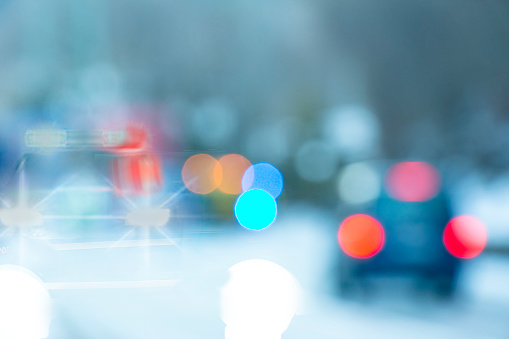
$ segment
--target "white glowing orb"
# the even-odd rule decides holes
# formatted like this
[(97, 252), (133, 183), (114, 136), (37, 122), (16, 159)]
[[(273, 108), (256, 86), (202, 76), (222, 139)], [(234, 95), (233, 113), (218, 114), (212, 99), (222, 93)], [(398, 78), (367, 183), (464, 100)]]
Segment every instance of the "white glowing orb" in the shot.
[(237, 129), (238, 119), (234, 109), (228, 102), (218, 98), (211, 98), (204, 103), (192, 112), (191, 121), (191, 125), (195, 136), (200, 142), (209, 147), (213, 146), (216, 147), (227, 144), (231, 139)]
[(8, 265), (0, 265), (0, 338), (5, 339), (40, 339), (48, 337), (51, 318), (50, 296), (43, 282), (39, 280), (36, 276), (27, 270), (21, 267)]
[(373, 167), (366, 163), (355, 163), (347, 166), (343, 169), (338, 178), (338, 190), (340, 198), (346, 203), (355, 204), (365, 203), (376, 199), (380, 195), (382, 183), (381, 182), (381, 178)]
[(280, 339), (282, 334), (288, 327), (297, 310), (300, 300), (300, 291), (297, 281), (290, 273), (280, 266), (269, 261), (261, 260), (247, 260), (233, 266), (229, 269), (230, 279), (221, 292), (222, 299), (221, 308), (222, 318), (226, 325), (225, 339)]
[(147, 208), (143, 208), (131, 212), (127, 215), (126, 220), (126, 224), (132, 226), (145, 226), (160, 227), (166, 225), (170, 217), (170, 210), (168, 209)]
[(0, 209), (0, 219), (5, 226), (10, 227), (28, 227), (39, 226), (43, 225), (43, 218), (41, 214), (36, 210), (32, 208), (20, 207), (8, 209)]
[(269, 125), (265, 125), (251, 130), (247, 135), (245, 140), (244, 149), (249, 159), (258, 159), (276, 164), (279, 164), (287, 159), (290, 154), (292, 145), (291, 144), (292, 135), (295, 134), (291, 121), (285, 121)]
[(374, 114), (366, 107), (358, 105), (349, 105), (338, 107), (331, 110), (327, 115), (324, 121), (323, 127), (324, 135), (328, 142), (336, 148), (344, 156), (351, 159), (354, 158), (369, 156), (376, 152), (379, 140), (380, 128), (378, 120)]
[(295, 167), (299, 176), (304, 179), (311, 182), (322, 182), (330, 179), (335, 173), (338, 161), (338, 158), (331, 146), (326, 143), (315, 140), (307, 142), (301, 146), (296, 155), (295, 160)]

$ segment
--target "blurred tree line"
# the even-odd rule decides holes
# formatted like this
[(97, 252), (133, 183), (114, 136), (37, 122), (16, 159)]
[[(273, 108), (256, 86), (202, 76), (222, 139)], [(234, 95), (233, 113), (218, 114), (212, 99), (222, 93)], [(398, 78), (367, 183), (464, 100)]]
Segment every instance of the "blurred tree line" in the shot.
[[(95, 119), (98, 108), (121, 103), (157, 103), (178, 111), (184, 121), (196, 113), (195, 107), (217, 97), (233, 110), (236, 121), (234, 134), (221, 147), (226, 152), (245, 152), (248, 134), (260, 127), (276, 125), (276, 130), (285, 130), (285, 147), (276, 163), (284, 167), (291, 163), (293, 155), (305, 141), (320, 138), (323, 114), (333, 107), (352, 103), (370, 106), (381, 123), (381, 158), (402, 158), (447, 159), (465, 166), (496, 172), (505, 171), (509, 163), (509, 100), (507, 94), (509, 87), (509, 4), (505, 1), (451, 0), (447, 1), (357, 0), (206, 1), (66, 0), (10, 0), (0, 5), (0, 113), (5, 117), (27, 109), (52, 118), (89, 117)], [(192, 133), (182, 133), (190, 149), (205, 149), (206, 145), (195, 143)], [(255, 155), (253, 161), (265, 160)]]

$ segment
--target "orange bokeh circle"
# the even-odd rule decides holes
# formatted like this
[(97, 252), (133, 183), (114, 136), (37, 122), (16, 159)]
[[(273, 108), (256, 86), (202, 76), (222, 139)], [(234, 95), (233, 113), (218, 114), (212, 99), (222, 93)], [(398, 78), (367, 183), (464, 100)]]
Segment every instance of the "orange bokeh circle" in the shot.
[(222, 180), (218, 188), (223, 192), (229, 194), (239, 194), (243, 192), (242, 187), (242, 178), (245, 172), (251, 165), (250, 161), (244, 157), (238, 154), (230, 154), (220, 157), (219, 162), (223, 171)]
[(371, 257), (377, 254), (382, 248), (384, 244), (385, 238), (383, 227), (377, 220), (370, 216), (362, 214), (358, 214), (346, 218), (341, 224), (338, 231), (338, 241), (341, 248), (346, 254), (352, 257), (363, 259)]
[(213, 157), (207, 154), (198, 154), (192, 156), (186, 160), (182, 170), (182, 178), (185, 185), (192, 192), (199, 194), (208, 194), (218, 188), (222, 181), (223, 171), (220, 163)]

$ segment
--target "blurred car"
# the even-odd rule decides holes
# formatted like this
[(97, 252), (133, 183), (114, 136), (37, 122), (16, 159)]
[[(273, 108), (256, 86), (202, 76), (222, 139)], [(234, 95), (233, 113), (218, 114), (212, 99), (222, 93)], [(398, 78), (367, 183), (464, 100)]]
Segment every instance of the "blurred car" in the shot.
[(353, 289), (369, 290), (372, 286), (373, 277), (409, 277), (416, 291), (430, 290), (440, 296), (449, 296), (453, 295), (459, 264), (459, 260), (448, 252), (443, 242), (444, 230), (452, 217), (449, 200), (443, 190), (439, 173), (432, 165), (422, 162), (401, 162), (393, 165), (385, 173), (384, 184), (375, 200), (361, 208), (362, 214), (356, 214), (345, 219), (339, 229), (338, 240), (343, 251), (339, 274), (341, 292), (345, 295), (351, 294)]
[(181, 266), (181, 249), (180, 245), (188, 218), (179, 217), (191, 215), (197, 205), (192, 196), (183, 190), (178, 163), (178, 155), (163, 160), (160, 155), (151, 149), (138, 131), (131, 137), (132, 130), (107, 132), (101, 131), (28, 130), (25, 136), (26, 148), (12, 174), (4, 179), (5, 183), (0, 192), (3, 205), (0, 209), (0, 263), (22, 265), (31, 269), (48, 282), (97, 281), (121, 281), (155, 279), (174, 279)]

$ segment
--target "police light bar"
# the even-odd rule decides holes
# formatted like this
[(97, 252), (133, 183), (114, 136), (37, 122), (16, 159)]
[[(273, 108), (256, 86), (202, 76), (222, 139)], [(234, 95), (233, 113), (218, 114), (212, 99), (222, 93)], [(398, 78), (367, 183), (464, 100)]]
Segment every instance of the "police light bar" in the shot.
[(52, 148), (61, 148), (67, 146), (67, 135), (66, 131), (62, 130), (27, 130), (25, 137), (25, 143), (27, 147)]
[(126, 141), (126, 132), (124, 131), (103, 131), (102, 134), (102, 145), (105, 147), (119, 147), (123, 145)]
[(128, 132), (123, 130), (98, 131), (64, 130), (48, 129), (32, 129), (25, 132), (25, 146), (32, 148), (60, 149), (93, 148), (99, 148), (112, 149), (121, 148), (130, 141), (130, 136)]

